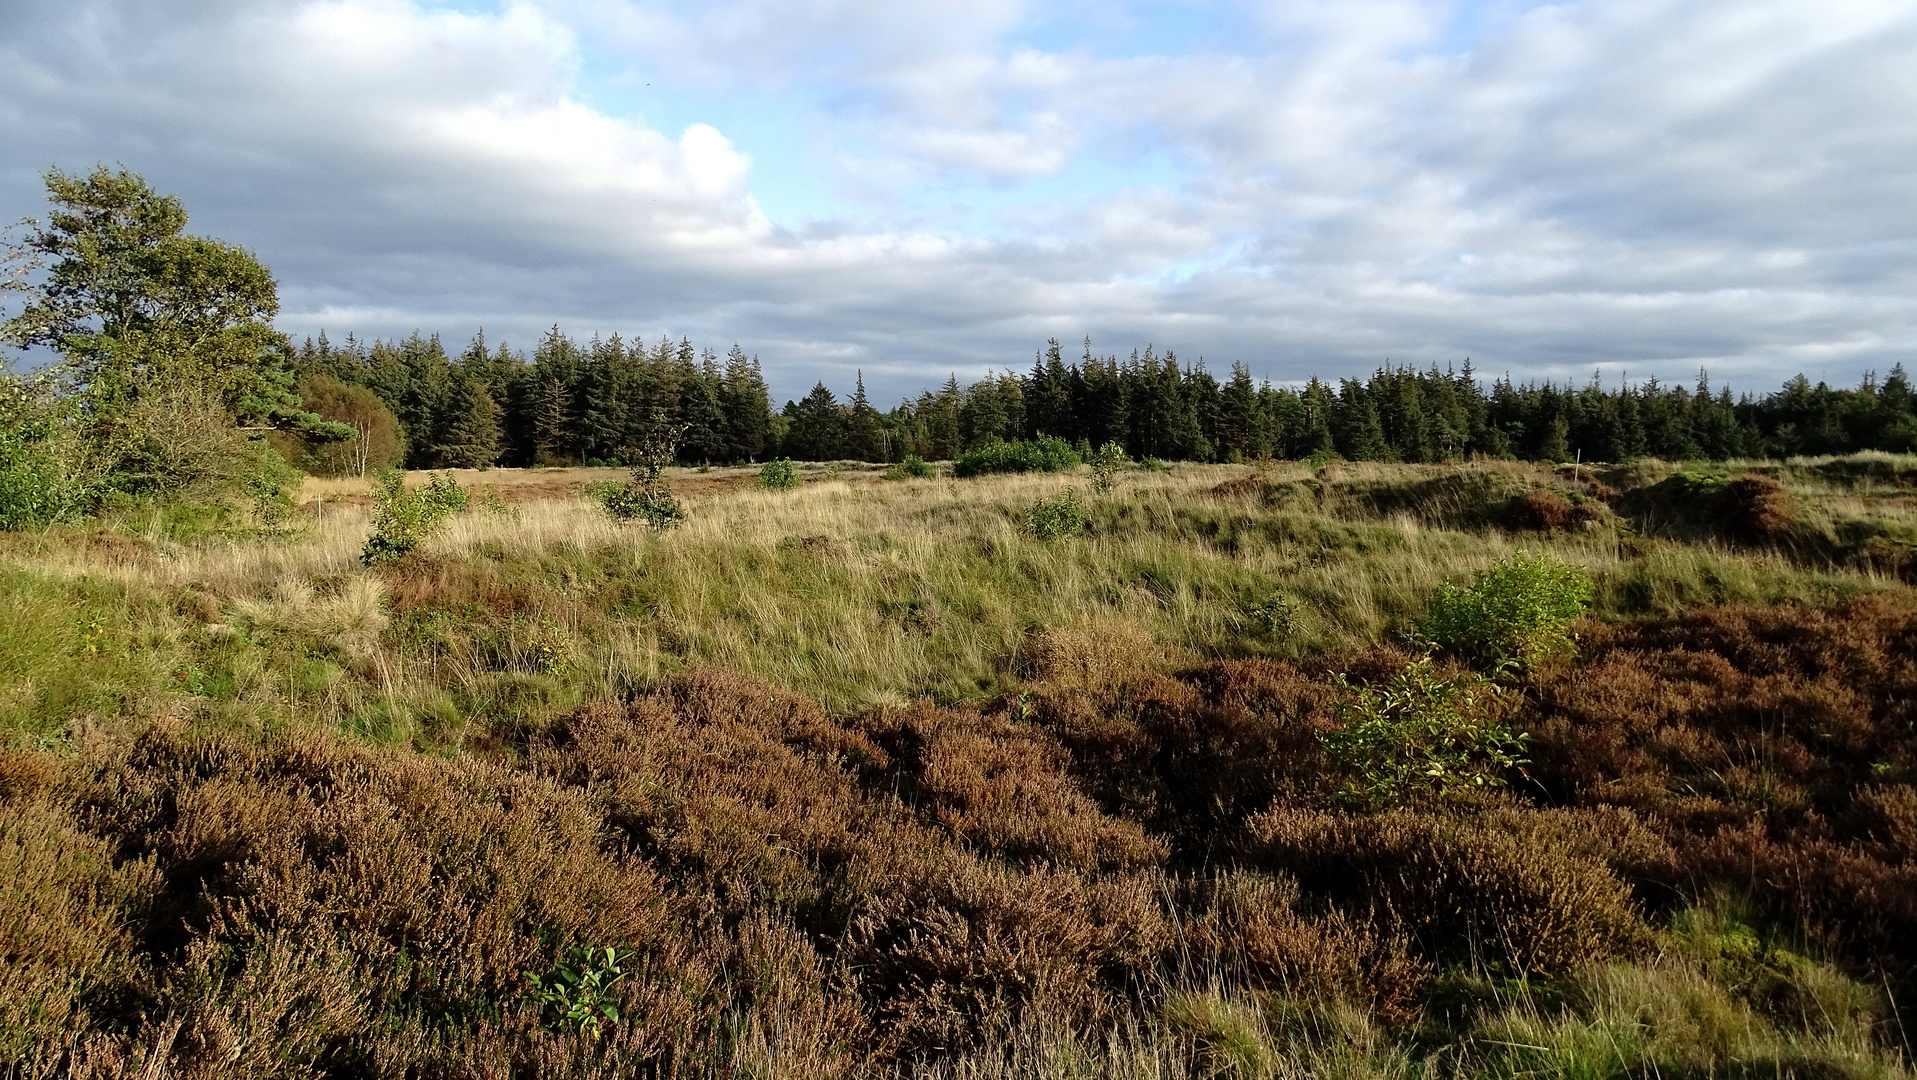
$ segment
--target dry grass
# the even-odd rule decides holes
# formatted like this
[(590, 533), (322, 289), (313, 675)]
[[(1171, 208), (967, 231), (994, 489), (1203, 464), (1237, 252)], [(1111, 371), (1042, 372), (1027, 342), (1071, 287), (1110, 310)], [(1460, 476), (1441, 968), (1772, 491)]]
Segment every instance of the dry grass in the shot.
[[(1488, 491), (1534, 491), (1554, 475), (1535, 466), (1402, 467), (1336, 464), (1316, 480), (1302, 467), (1191, 466), (1124, 477), (1117, 493), (1088, 498), (1093, 528), (1084, 538), (1046, 543), (1022, 531), (1023, 510), (1075, 481), (1051, 475), (884, 483), (868, 470), (778, 493), (734, 485), (685, 495), (691, 520), (666, 534), (615, 522), (581, 497), (547, 497), (552, 474), (572, 484), (593, 470), (491, 470), (475, 480), (529, 496), (466, 512), (403, 568), (372, 572), (356, 561), (368, 529), (366, 507), (337, 505), (279, 535), (182, 543), (46, 534), (0, 538), (0, 564), (71, 589), (109, 587), (180, 611), (167, 633), (192, 646), (214, 625), (236, 624), (246, 643), (335, 664), (351, 678), (331, 682), (318, 718), (374, 731), (459, 738), (457, 716), (507, 711), (530, 695), (560, 709), (700, 663), (726, 668), (807, 693), (844, 712), (927, 694), (949, 702), (1014, 691), (1051, 632), (1149, 639), (1160, 666), (1182, 657), (1298, 656), (1368, 647), (1415, 625), (1439, 581), (1464, 578), (1520, 546), (1546, 545), (1598, 578), (1601, 611), (1614, 615), (1665, 614), (1706, 603), (1826, 600), (1890, 586), (1876, 570), (1807, 570), (1782, 553), (1703, 544), (1648, 543), (1621, 538), (1617, 528), (1510, 534), (1469, 508)], [(312, 703), (290, 688), (259, 686), (256, 699), (297, 700), (307, 716)], [(390, 626), (362, 609), (383, 591)]]
[[(280, 534), (195, 540), (66, 531), (0, 537), (0, 935), (0, 1054), (16, 1075), (1369, 1077), (1906, 1076), (1890, 996), (1915, 993), (1917, 605), (1897, 575), (1734, 539), (1645, 540), (1605, 511), (1558, 519), (1630, 478), (1495, 466), (1176, 467), (1090, 498), (1087, 535), (1048, 543), (1024, 534), (1022, 511), (1079, 479), (1057, 476), (892, 482), (850, 468), (774, 494), (742, 472), (679, 475), (691, 520), (666, 534), (619, 525), (565, 489), (585, 476), (489, 472), (505, 507), (468, 512), (405, 563), (362, 568), (366, 508), (336, 503)], [(1338, 722), (1336, 671), (1364, 684), (1398, 669), (1432, 590), (1521, 546), (1545, 548), (1593, 572), (1601, 617), (1579, 625), (1582, 656), (1513, 688), (1533, 761), (1508, 792), (1385, 813), (1353, 813), (1319, 736)], [(526, 999), (528, 980), (574, 945), (621, 945), (640, 958), (617, 992), (623, 1020), (597, 1037), (562, 1031)], [(1749, 501), (1765, 528), (1828, 504), (1800, 475), (1886, 515), (1901, 462), (1806, 462)]]

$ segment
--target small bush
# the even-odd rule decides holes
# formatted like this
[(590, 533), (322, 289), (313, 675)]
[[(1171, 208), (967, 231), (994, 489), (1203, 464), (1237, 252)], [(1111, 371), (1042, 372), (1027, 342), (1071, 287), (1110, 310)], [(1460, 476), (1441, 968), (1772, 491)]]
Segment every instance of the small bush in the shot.
[(1565, 529), (1573, 522), (1576, 508), (1557, 492), (1541, 488), (1535, 488), (1512, 500), (1507, 515), (1511, 525), (1520, 530), (1547, 532)]
[(761, 468), (759, 476), (759, 486), (769, 490), (787, 490), (798, 487), (802, 481), (793, 462), (788, 457), (765, 462)]
[[(1338, 706), (1339, 728), (1320, 736), (1327, 751), (1355, 777), (1341, 792), (1346, 799), (1391, 807), (1505, 784), (1503, 773), (1522, 764), (1526, 737), (1504, 724), (1499, 688), (1476, 673), (1440, 674), (1428, 658), (1412, 662), (1381, 686), (1358, 689), (1356, 699)], [(1350, 689), (1341, 673), (1333, 678), (1339, 688)]]
[(1777, 480), (1764, 475), (1750, 474), (1732, 481), (1725, 489), (1727, 515), (1732, 526), (1740, 538), (1763, 541), (1786, 537), (1796, 524), (1793, 502), (1789, 493)]
[(687, 515), (681, 502), (663, 485), (643, 488), (630, 484), (601, 489), (596, 493), (607, 512), (621, 521), (639, 521), (657, 529), (669, 528), (683, 521)]
[(928, 479), (934, 477), (934, 469), (929, 463), (916, 455), (907, 455), (904, 459), (887, 470), (884, 475), (887, 480), (900, 480), (908, 478)]
[(373, 516), (374, 533), (367, 541), (361, 555), (361, 562), (370, 565), (398, 560), (416, 549), (446, 520), (466, 507), (469, 498), (450, 474), (431, 474), (425, 487), (409, 492), (405, 487), (405, 473), (389, 468), (376, 474), (372, 494), (377, 504)]
[(1519, 663), (1528, 666), (1552, 658), (1570, 655), (1576, 648), (1568, 633), (1569, 624), (1582, 615), (1593, 594), (1593, 584), (1584, 571), (1547, 554), (1531, 555), (1521, 551), (1479, 573), (1469, 589), (1447, 583), (1440, 585), (1422, 631), (1428, 640), (1475, 664), (1492, 665)]
[(1056, 496), (1038, 501), (1026, 512), (1025, 525), (1028, 532), (1042, 540), (1053, 540), (1074, 536), (1085, 531), (1089, 526), (1089, 519), (1074, 489), (1068, 488)]
[(1117, 472), (1131, 465), (1131, 460), (1121, 445), (1115, 442), (1108, 442), (1088, 459), (1092, 472), (1092, 486), (1094, 491), (1102, 494), (1110, 491), (1115, 484)]
[(531, 998), (541, 1008), (542, 1017), (548, 1024), (562, 1029), (571, 1028), (585, 1032), (596, 1031), (601, 1021), (618, 1024), (619, 1018), (613, 986), (623, 978), (624, 968), (637, 955), (631, 950), (618, 950), (612, 947), (590, 949), (575, 947), (544, 976), (529, 971), (524, 975), (532, 985)]
[(956, 461), (954, 471), (957, 476), (966, 477), (995, 473), (1054, 472), (1069, 470), (1081, 463), (1080, 455), (1064, 440), (1049, 435), (1034, 440), (1009, 442), (996, 441), (963, 454)]
[(608, 513), (618, 520), (642, 522), (656, 529), (671, 528), (686, 519), (686, 511), (664, 480), (663, 473), (674, 457), (685, 426), (668, 424), (661, 414), (655, 413), (655, 419), (638, 446), (631, 448), (627, 455), (633, 462), (630, 479), (622, 485), (588, 485), (585, 492), (599, 500)]

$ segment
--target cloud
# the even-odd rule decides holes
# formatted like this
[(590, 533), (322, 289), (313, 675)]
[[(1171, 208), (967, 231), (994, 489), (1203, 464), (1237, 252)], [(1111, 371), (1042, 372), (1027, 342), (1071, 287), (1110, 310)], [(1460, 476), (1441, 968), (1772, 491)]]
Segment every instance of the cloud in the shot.
[[(1125, 351), (1148, 340), (1281, 379), (1473, 357), (1481, 369), (1581, 380), (1593, 369), (1684, 378), (1702, 364), (1755, 390), (1798, 370), (1843, 381), (1917, 354), (1917, 16), (1905, 4), (1839, 0), (1813, 8), (1773, 0), (1576, 0), (1537, 7), (1496, 0), (1356, 0), (1126, 9), (1056, 3), (641, 3), (565, 0), (470, 11), (399, 0), (209, 4), (93, 0), (70, 6), (0, 4), (0, 217), (38, 213), (37, 171), (120, 161), (184, 196), (199, 229), (255, 247), (280, 276), (286, 329), (503, 336), (523, 345), (553, 321), (582, 333), (683, 334), (758, 351), (782, 394), (862, 368), (879, 395), (1025, 361), (1048, 335)], [(760, 200), (809, 174), (829, 197), (776, 221)]]

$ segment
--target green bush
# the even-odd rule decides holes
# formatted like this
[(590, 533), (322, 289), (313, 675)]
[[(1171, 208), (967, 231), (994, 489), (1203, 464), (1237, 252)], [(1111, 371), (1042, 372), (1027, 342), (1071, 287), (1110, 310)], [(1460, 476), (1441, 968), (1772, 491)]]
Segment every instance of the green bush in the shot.
[[(1328, 752), (1355, 777), (1340, 793), (1351, 800), (1387, 806), (1504, 785), (1503, 772), (1526, 762), (1520, 755), (1527, 737), (1502, 723), (1503, 702), (1498, 686), (1472, 671), (1441, 675), (1428, 657), (1411, 663), (1380, 687), (1358, 688), (1355, 699), (1338, 706), (1339, 728), (1320, 737)], [(1342, 673), (1333, 680), (1342, 689), (1351, 690)]]
[(605, 484), (588, 485), (586, 493), (597, 499), (605, 510), (617, 520), (642, 522), (656, 529), (668, 529), (680, 523), (687, 517), (686, 511), (664, 480), (664, 471), (674, 458), (685, 426), (668, 424), (661, 413), (655, 412), (653, 421), (638, 445), (629, 449), (626, 457), (633, 462), (629, 481), (618, 485)]
[(69, 484), (55, 461), (41, 447), (23, 439), (18, 431), (0, 431), (0, 531), (43, 527), (82, 515), (85, 493), (77, 485)]
[(762, 465), (759, 476), (759, 485), (763, 488), (771, 490), (788, 490), (800, 486), (802, 481), (792, 460), (788, 458), (781, 458), (767, 461)]
[(1087, 459), (1092, 471), (1092, 487), (1095, 492), (1104, 493), (1112, 489), (1119, 471), (1131, 465), (1131, 460), (1121, 445), (1114, 441), (1107, 443)]
[(1069, 470), (1081, 463), (1080, 455), (1064, 440), (1049, 435), (1034, 440), (1009, 442), (995, 441), (965, 453), (958, 458), (954, 467), (955, 476), (966, 477), (995, 473), (1053, 472)]
[(361, 562), (370, 565), (398, 560), (413, 551), (449, 518), (465, 508), (469, 498), (450, 474), (430, 474), (427, 485), (412, 491), (405, 489), (405, 474), (394, 468), (376, 473), (372, 494), (377, 504), (373, 516), (374, 531), (362, 551)]
[(82, 480), (68, 463), (83, 457), (75, 437), (61, 423), (42, 395), (29, 386), (11, 378), (0, 378), (0, 531), (41, 527), (83, 517), (100, 496), (95, 486)]
[(525, 976), (531, 984), (531, 998), (541, 1007), (542, 1019), (550, 1026), (594, 1032), (602, 1021), (617, 1024), (620, 1018), (615, 1003), (616, 995), (611, 988), (624, 977), (624, 967), (637, 955), (632, 951), (608, 947), (591, 949), (575, 947), (544, 976), (528, 971)]
[(1593, 594), (1593, 583), (1583, 570), (1547, 554), (1519, 552), (1478, 573), (1470, 589), (1444, 582), (1438, 589), (1422, 631), (1425, 639), (1472, 663), (1485, 666), (1524, 665), (1573, 654), (1576, 647), (1568, 632), (1569, 624), (1582, 615)]
[(904, 459), (886, 471), (885, 478), (892, 480), (899, 480), (909, 478), (931, 479), (935, 474), (933, 466), (916, 455), (907, 455)]
[(632, 484), (605, 486), (594, 492), (601, 504), (611, 516), (622, 521), (638, 521), (657, 529), (670, 528), (684, 521), (687, 514), (681, 502), (663, 485), (644, 487)]
[(1089, 519), (1075, 491), (1069, 487), (1056, 496), (1038, 501), (1026, 512), (1025, 525), (1028, 532), (1042, 540), (1051, 540), (1069, 537), (1083, 532), (1089, 525)]

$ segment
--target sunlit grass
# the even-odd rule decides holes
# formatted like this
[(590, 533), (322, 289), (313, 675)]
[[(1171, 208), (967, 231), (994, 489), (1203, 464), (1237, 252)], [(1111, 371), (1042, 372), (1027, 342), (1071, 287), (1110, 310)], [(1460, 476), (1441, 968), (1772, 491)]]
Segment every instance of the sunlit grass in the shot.
[[(1297, 657), (1391, 641), (1418, 624), (1439, 582), (1464, 579), (1519, 547), (1546, 547), (1594, 575), (1598, 618), (1661, 615), (1708, 603), (1818, 602), (1901, 584), (1860, 571), (1807, 568), (1778, 555), (1703, 544), (1632, 541), (1613, 526), (1542, 536), (1448, 527), (1483, 483), (1546, 483), (1543, 467), (1496, 463), (1472, 467), (1335, 465), (1317, 477), (1304, 467), (1191, 466), (1125, 476), (1112, 494), (1089, 494), (1085, 476), (1029, 475), (881, 482), (871, 471), (831, 475), (815, 469), (802, 488), (780, 493), (676, 470), (691, 517), (667, 533), (616, 522), (585, 498), (549, 496), (553, 475), (617, 470), (494, 470), (467, 478), (506, 494), (454, 519), (414, 563), (379, 572), (359, 565), (370, 509), (352, 501), (290, 522), (277, 533), (192, 541), (91, 539), (55, 533), (8, 536), (0, 556), (23, 580), (114, 589), (158, 614), (169, 669), (216, 662), (226, 709), (345, 725), (381, 738), (462, 739), (471, 724), (561, 708), (702, 663), (733, 670), (811, 695), (841, 713), (924, 694), (946, 702), (1013, 691), (1034, 637), (1051, 627), (1129, 625), (1167, 647), (1169, 658)], [(1023, 531), (1024, 510), (1070, 485), (1080, 489), (1093, 523), (1086, 536), (1044, 542)], [(1252, 616), (1262, 608), (1290, 613), (1280, 626)], [(1440, 500), (1406, 503), (1398, 489)]]

